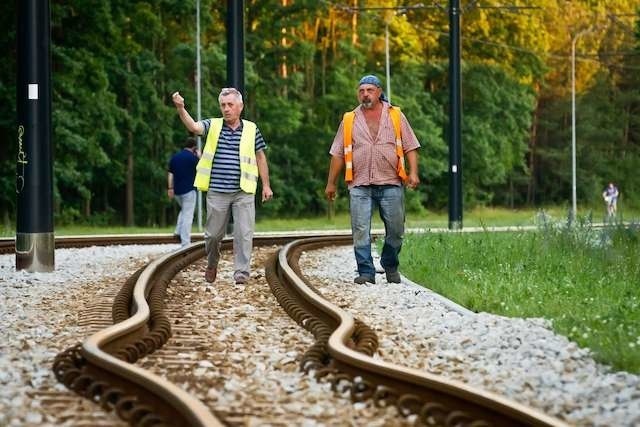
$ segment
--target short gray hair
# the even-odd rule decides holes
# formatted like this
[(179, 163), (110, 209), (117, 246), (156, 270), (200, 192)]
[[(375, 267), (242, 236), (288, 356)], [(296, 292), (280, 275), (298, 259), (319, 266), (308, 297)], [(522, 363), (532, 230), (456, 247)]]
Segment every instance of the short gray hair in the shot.
[(243, 100), (241, 92), (235, 88), (231, 87), (227, 88), (222, 88), (218, 98), (219, 103), (221, 103), (222, 99), (223, 96), (234, 95), (235, 95), (236, 100), (238, 100), (240, 104), (243, 104)]

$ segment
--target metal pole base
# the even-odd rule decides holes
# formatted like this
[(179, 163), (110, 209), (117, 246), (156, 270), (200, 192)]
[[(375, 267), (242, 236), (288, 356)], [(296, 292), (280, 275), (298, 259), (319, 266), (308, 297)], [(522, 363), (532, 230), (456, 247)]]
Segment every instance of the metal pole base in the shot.
[(450, 221), (449, 224), (449, 229), (452, 230), (462, 230), (463, 226), (462, 225), (462, 221)]
[(54, 256), (55, 241), (53, 232), (49, 233), (16, 233), (16, 270), (26, 270), (29, 272), (50, 272), (55, 269)]

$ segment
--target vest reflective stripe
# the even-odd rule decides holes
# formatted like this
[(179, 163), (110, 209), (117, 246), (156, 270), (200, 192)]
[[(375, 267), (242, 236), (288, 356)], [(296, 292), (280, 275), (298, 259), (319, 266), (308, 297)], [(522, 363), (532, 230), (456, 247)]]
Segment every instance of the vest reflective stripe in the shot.
[[(240, 164), (240, 188), (244, 191), (251, 194), (255, 194), (257, 186), (258, 176), (258, 172), (257, 163), (255, 155), (255, 145), (256, 127), (255, 123), (243, 119), (243, 128), (240, 140), (239, 156)], [(210, 182), (213, 160), (222, 128), (223, 122), (223, 118), (214, 118), (211, 122), (204, 149), (201, 157), (196, 168), (196, 177), (193, 185), (199, 190), (204, 192), (208, 191)]]
[(244, 162), (249, 164), (256, 165), (257, 167), (257, 162), (254, 156), (254, 158), (253, 158), (245, 156), (240, 156), (240, 162)]
[(257, 188), (258, 174), (258, 170), (256, 158), (255, 147), (256, 127), (255, 123), (243, 119), (243, 129), (241, 137), (239, 155), (241, 173), (240, 184), (241, 189), (246, 192), (251, 194), (255, 194)]
[(353, 179), (353, 165), (352, 136), (352, 131), (355, 114), (355, 111), (347, 112), (343, 115), (344, 128), (344, 149), (345, 171), (345, 181), (350, 183)]
[(402, 181), (405, 182), (409, 179), (406, 173), (405, 165), (404, 152), (402, 144), (401, 135), (401, 123), (400, 109), (390, 106), (389, 113), (391, 118), (395, 133), (396, 139), (396, 153), (398, 157), (397, 172)]
[(212, 119), (210, 125), (205, 146), (203, 150), (202, 155), (196, 167), (196, 177), (193, 185), (200, 191), (206, 192), (209, 188), (209, 185), (213, 160), (218, 139), (221, 132), (223, 121), (220, 117), (217, 119)]
[[(343, 131), (344, 135), (344, 148), (345, 170), (345, 181), (349, 182), (353, 181), (353, 165), (352, 134), (353, 124), (355, 117), (355, 110), (345, 113), (343, 116), (344, 127)], [(402, 181), (405, 182), (409, 179), (406, 173), (404, 154), (401, 137), (401, 121), (400, 108), (389, 105), (389, 113), (395, 133), (395, 143), (396, 153), (398, 157), (397, 172)]]

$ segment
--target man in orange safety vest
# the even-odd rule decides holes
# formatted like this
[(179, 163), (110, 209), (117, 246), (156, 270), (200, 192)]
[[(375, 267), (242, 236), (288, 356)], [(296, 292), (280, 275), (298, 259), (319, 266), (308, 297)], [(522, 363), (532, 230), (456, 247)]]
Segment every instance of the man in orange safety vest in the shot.
[(358, 275), (353, 281), (358, 284), (375, 283), (375, 269), (371, 253), (371, 220), (374, 207), (378, 208), (385, 227), (385, 240), (380, 260), (388, 282), (397, 283), (401, 281), (398, 256), (401, 249), (404, 232), (405, 209), (404, 204), (404, 186), (414, 190), (419, 183), (417, 149), (421, 146), (406, 118), (399, 108), (390, 104), (382, 91), (380, 79), (373, 75), (365, 75), (359, 82), (357, 95), (360, 105), (352, 111), (345, 113), (330, 150), (331, 160), (325, 194), (330, 201), (336, 198), (336, 180), (345, 167), (345, 178), (350, 194), (351, 224)]

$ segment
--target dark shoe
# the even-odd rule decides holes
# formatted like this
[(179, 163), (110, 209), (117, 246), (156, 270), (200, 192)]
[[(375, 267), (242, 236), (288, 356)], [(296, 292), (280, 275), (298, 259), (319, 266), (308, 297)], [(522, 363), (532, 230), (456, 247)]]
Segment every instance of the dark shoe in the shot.
[(213, 268), (207, 268), (205, 272), (205, 279), (208, 283), (212, 283), (216, 280), (217, 272), (217, 268), (215, 267)]
[(399, 272), (397, 271), (386, 271), (386, 278), (387, 282), (392, 283), (401, 283), (401, 277)]
[(369, 276), (364, 275), (360, 275), (354, 279), (354, 283), (359, 284), (364, 284), (367, 282), (374, 284), (375, 284), (375, 278), (373, 278)]
[(248, 282), (249, 276), (248, 274), (240, 272), (238, 272), (234, 274), (234, 279), (236, 284), (245, 284)]

